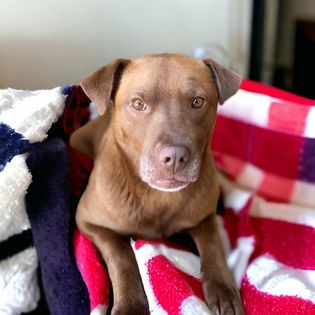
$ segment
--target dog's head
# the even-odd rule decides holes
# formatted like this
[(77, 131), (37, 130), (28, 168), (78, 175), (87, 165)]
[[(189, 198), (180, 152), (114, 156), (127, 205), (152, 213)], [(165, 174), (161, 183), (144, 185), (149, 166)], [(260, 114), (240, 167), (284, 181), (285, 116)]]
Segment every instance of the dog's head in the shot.
[(101, 115), (108, 110), (112, 110), (112, 124), (115, 138), (118, 145), (142, 180), (152, 187), (164, 191), (176, 191), (180, 190), (198, 179), (202, 162), (213, 131), (218, 103), (221, 104), (238, 90), (242, 79), (235, 73), (219, 65), (211, 60), (196, 60), (183, 55), (163, 54), (146, 56), (138, 59), (130, 60), (119, 59), (110, 64), (105, 66), (82, 81), (81, 85), (85, 92), (96, 105)]

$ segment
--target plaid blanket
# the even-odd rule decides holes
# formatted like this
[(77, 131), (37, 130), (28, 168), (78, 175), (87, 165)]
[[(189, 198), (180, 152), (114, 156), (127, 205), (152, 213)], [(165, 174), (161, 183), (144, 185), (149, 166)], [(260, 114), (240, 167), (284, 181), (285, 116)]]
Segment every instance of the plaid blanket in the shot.
[[(212, 144), (218, 166), (227, 176), (221, 178), (226, 210), (223, 218), (232, 251), (228, 259), (240, 285), (243, 301), (247, 314), (315, 314), (315, 106), (315, 102), (272, 88), (248, 81), (244, 81), (241, 90), (220, 108), (215, 133)], [(249, 258), (240, 265), (240, 258), (245, 256)]]
[[(315, 221), (315, 200), (313, 192), (315, 188), (314, 156), (315, 146), (315, 102), (245, 80), (240, 91), (220, 108), (212, 146), (218, 166), (222, 171), (221, 181), (225, 207), (224, 213), (218, 218), (226, 251), (228, 263), (241, 290), (244, 306), (247, 314), (315, 314), (315, 263), (314, 259)], [(103, 314), (110, 309), (110, 289), (108, 275), (94, 247), (74, 226), (74, 213), (78, 199), (84, 188), (93, 164), (92, 160), (65, 145), (71, 133), (89, 119), (89, 101), (80, 88), (75, 86), (49, 91), (30, 91), (0, 90), (0, 313), (17, 314), (34, 309), (40, 297), (36, 270), (39, 262), (45, 296), (52, 314)], [(152, 314), (210, 314), (203, 300), (200, 279), (200, 262), (188, 245), (166, 240), (155, 240), (148, 242), (140, 240), (131, 240)]]

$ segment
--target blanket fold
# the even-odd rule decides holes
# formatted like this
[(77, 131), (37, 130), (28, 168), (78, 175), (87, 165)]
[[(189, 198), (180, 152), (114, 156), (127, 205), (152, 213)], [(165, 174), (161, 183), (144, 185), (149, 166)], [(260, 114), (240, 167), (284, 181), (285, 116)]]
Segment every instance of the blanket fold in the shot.
[(60, 139), (52, 139), (43, 142), (29, 153), (27, 160), (28, 167), (32, 174), (33, 181), (28, 190), (26, 197), (27, 212), (32, 227), (34, 243), (39, 259), (44, 291), (51, 313), (56, 315), (69, 314), (87, 314), (89, 307), (89, 300), (85, 285), (78, 271), (71, 246), (74, 223), (74, 218), (69, 206), (68, 162), (66, 144)]

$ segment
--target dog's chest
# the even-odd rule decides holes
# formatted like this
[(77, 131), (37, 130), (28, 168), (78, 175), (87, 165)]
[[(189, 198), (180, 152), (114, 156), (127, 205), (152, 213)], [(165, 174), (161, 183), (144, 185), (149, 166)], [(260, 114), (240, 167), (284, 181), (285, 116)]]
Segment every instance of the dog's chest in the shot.
[[(143, 238), (152, 238), (167, 237), (171, 235), (193, 227), (199, 224), (209, 213), (213, 207), (209, 204), (205, 204), (203, 200), (210, 199), (205, 196), (205, 192), (200, 191), (191, 198), (191, 194), (186, 194), (157, 192), (148, 188), (144, 185), (124, 185), (117, 181), (111, 181), (111, 185), (96, 185), (100, 177), (94, 176), (94, 185), (88, 185), (88, 193), (84, 193), (84, 197), (88, 196), (84, 202), (86, 211), (86, 215), (91, 223), (108, 228), (120, 234), (128, 236), (137, 236)], [(106, 189), (97, 189), (97, 187), (106, 187)], [(209, 195), (208, 190), (206, 194)]]
[(112, 229), (117, 231), (118, 233), (143, 238), (153, 238), (168, 237), (174, 234), (194, 226), (203, 219), (202, 214), (196, 213), (195, 212), (193, 220), (189, 213), (189, 207), (175, 205), (169, 206), (149, 206), (137, 205), (139, 206), (132, 209), (121, 209), (119, 219), (115, 218), (111, 223), (108, 219), (106, 223)]
[(147, 238), (158, 237), (167, 237), (182, 230), (189, 228), (192, 224), (191, 220), (189, 220), (182, 215), (179, 211), (175, 211), (175, 209), (164, 207), (166, 208), (160, 209), (155, 209), (154, 213), (150, 212), (145, 214), (144, 218), (141, 225), (141, 230), (135, 231), (136, 236), (149, 237)]

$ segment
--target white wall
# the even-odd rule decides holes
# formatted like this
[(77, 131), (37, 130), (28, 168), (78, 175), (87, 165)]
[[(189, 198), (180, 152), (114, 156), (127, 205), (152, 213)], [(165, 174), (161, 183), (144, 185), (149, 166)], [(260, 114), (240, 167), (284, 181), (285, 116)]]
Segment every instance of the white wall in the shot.
[(131, 58), (148, 53), (167, 52), (176, 52), (192, 54), (195, 47), (201, 45), (209, 49), (204, 52), (204, 57), (215, 56), (220, 61), (244, 74), (247, 70), (248, 56), (248, 45), (251, 17), (251, 0), (89, 0), (46, 0), (1, 0), (0, 13), (0, 87), (8, 87), (30, 89), (47, 88), (72, 83), (77, 83), (88, 74), (102, 65), (118, 57)]

